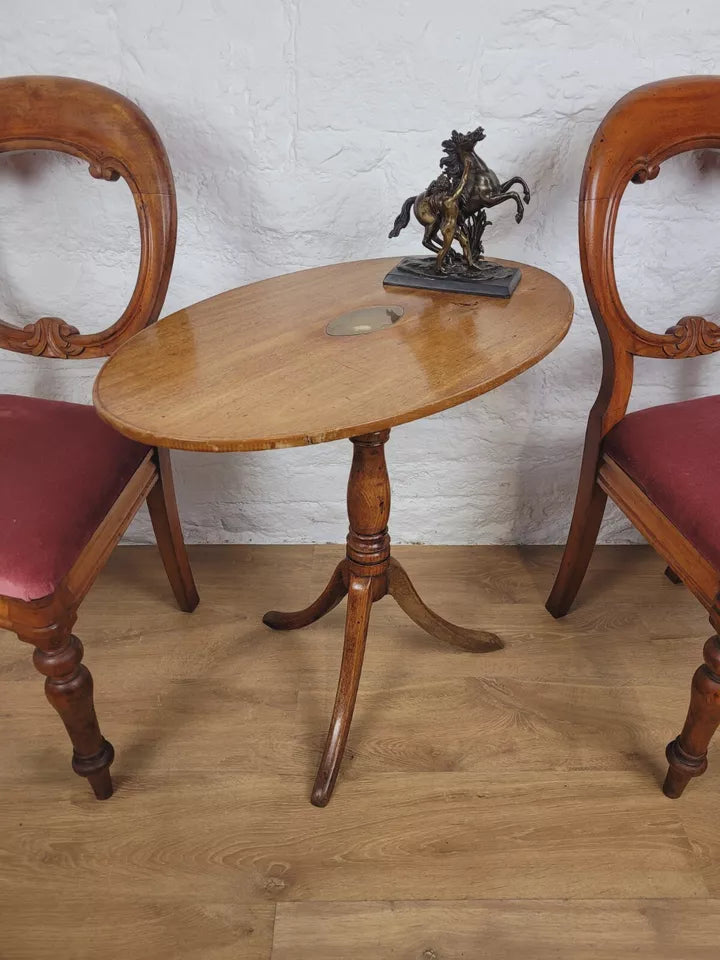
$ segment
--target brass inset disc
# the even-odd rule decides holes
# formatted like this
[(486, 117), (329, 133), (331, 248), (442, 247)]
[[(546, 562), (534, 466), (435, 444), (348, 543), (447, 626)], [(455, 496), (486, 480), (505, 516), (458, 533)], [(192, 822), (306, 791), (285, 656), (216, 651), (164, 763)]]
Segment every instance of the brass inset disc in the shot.
[(353, 336), (365, 334), (387, 328), (399, 320), (404, 314), (404, 307), (397, 305), (377, 306), (358, 309), (342, 314), (330, 321), (326, 328), (326, 332), (333, 336)]

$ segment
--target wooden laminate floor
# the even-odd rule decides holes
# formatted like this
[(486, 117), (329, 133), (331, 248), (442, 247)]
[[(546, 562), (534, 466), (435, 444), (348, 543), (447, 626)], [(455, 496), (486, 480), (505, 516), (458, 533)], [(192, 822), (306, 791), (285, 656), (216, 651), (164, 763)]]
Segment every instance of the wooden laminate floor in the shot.
[(614, 960), (620, 958), (691, 960), (716, 958), (720, 901), (720, 836), (716, 825), (720, 783), (720, 742), (711, 752), (709, 772), (674, 803), (661, 795), (665, 742), (678, 732), (687, 706), (689, 683), (711, 629), (699, 604), (664, 577), (662, 562), (646, 547), (598, 548), (577, 607), (564, 621), (554, 622), (542, 607), (561, 554), (557, 548), (400, 547), (395, 550), (428, 603), (456, 622), (497, 631), (507, 643), (504, 651), (476, 656), (445, 647), (420, 632), (388, 598), (373, 607), (367, 657), (348, 752), (333, 800), (325, 810), (311, 807), (308, 798), (334, 695), (345, 605), (317, 624), (292, 634), (272, 633), (259, 622), (265, 609), (302, 606), (320, 591), (341, 551), (339, 547), (214, 546), (191, 549), (202, 605), (190, 616), (176, 611), (155, 548), (119, 548), (81, 609), (78, 628), (96, 684), (96, 704), (103, 730), (116, 746), (115, 797), (101, 804), (69, 769), (69, 747), (59, 720), (47, 704), (27, 646), (0, 630), (0, 959), (5, 960), (431, 960)]

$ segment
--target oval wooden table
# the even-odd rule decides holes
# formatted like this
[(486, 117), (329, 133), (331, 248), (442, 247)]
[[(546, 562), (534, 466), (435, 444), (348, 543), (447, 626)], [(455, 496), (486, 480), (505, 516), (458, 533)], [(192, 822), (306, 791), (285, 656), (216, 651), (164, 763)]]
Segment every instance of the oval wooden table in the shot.
[[(372, 603), (390, 594), (413, 621), (436, 638), (471, 651), (491, 651), (503, 646), (495, 634), (454, 626), (424, 605), (401, 565), (391, 556), (389, 531), (390, 487), (383, 449), (392, 427), (449, 408), (489, 391), (538, 362), (562, 340), (574, 313), (571, 293), (558, 279), (539, 269), (521, 264), (522, 281), (510, 300), (383, 286), (383, 278), (397, 258), (340, 264), (286, 275), (232, 290), (175, 313), (136, 335), (108, 361), (96, 381), (93, 400), (101, 417), (125, 435), (152, 445), (200, 451), (244, 451), (296, 446), (350, 438), (354, 449), (347, 493), (349, 524), (346, 553), (322, 594), (303, 611), (267, 613), (262, 620), (272, 629), (296, 629), (314, 622), (348, 596), (341, 671), (329, 733), (311, 797), (313, 803), (324, 807), (332, 793), (347, 739), (358, 688)], [(364, 335), (330, 335), (327, 327), (370, 326), (378, 315), (387, 326)]]

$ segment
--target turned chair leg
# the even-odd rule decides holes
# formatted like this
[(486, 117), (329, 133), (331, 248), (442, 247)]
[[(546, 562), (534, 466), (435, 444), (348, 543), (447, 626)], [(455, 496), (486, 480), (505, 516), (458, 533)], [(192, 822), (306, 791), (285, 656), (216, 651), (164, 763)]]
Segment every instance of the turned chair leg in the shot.
[(681, 796), (690, 779), (702, 775), (707, 768), (707, 750), (712, 737), (720, 723), (720, 638), (716, 634), (706, 641), (703, 652), (705, 661), (694, 674), (691, 690), (691, 703), (681, 735), (668, 745), (666, 752), (669, 768), (662, 791), (670, 798), (675, 799)]
[(33, 659), (36, 669), (45, 676), (45, 692), (48, 700), (61, 717), (73, 746), (72, 769), (79, 775), (88, 779), (97, 799), (104, 800), (112, 795), (113, 789), (109, 768), (114, 758), (113, 746), (101, 735), (93, 703), (93, 681), (90, 672), (82, 662), (83, 648), (80, 640), (68, 631), (62, 638), (41, 644), (20, 635), (21, 640), (36, 644)]
[(361, 674), (367, 635), (370, 613), (374, 597), (374, 578), (351, 575), (348, 594), (343, 654), (335, 702), (327, 739), (310, 800), (314, 805), (322, 807), (326, 806), (332, 794), (342, 760), (354, 710)]
[(160, 554), (170, 583), (180, 609), (186, 612), (192, 612), (198, 604), (199, 600), (183, 537), (177, 506), (169, 450), (157, 447), (156, 454), (158, 473), (158, 480), (148, 495), (147, 503)]
[(555, 582), (545, 607), (555, 619), (564, 616), (570, 608), (582, 583), (594, 548), (606, 506), (607, 496), (596, 482), (597, 465), (599, 458), (599, 444), (592, 444), (587, 440), (572, 520), (567, 542)]

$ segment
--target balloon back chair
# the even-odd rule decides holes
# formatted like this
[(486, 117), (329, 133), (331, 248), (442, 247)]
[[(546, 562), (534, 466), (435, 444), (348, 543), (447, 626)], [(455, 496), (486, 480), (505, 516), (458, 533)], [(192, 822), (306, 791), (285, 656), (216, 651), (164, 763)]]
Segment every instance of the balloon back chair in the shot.
[(662, 791), (670, 798), (678, 798), (691, 778), (706, 771), (708, 746), (720, 719), (720, 395), (654, 407), (626, 414), (633, 381), (635, 356), (674, 360), (695, 357), (720, 350), (720, 327), (699, 316), (685, 316), (660, 335), (636, 325), (624, 309), (616, 284), (613, 261), (614, 236), (619, 205), (628, 182), (641, 184), (657, 176), (663, 160), (690, 150), (720, 148), (720, 77), (695, 76), (654, 82), (630, 92), (611, 109), (596, 132), (586, 160), (580, 192), (579, 225), (581, 258), (585, 287), (602, 345), (603, 371), (599, 395), (589, 415), (577, 497), (568, 540), (547, 608), (554, 617), (566, 615), (582, 583), (609, 495), (668, 564), (668, 577), (682, 581), (708, 611), (714, 633), (704, 646), (704, 661), (693, 677), (689, 712), (681, 734), (665, 749), (669, 767)]
[[(168, 452), (127, 440), (101, 421), (90, 406), (10, 395), (0, 396), (0, 446), (4, 454), (0, 476), (0, 625), (34, 646), (33, 664), (45, 678), (46, 697), (60, 715), (73, 745), (73, 771), (89, 780), (96, 797), (104, 800), (113, 793), (109, 768), (114, 756), (111, 744), (102, 737), (94, 709), (92, 676), (82, 661), (83, 645), (72, 632), (79, 605), (142, 502), (146, 499), (163, 562), (179, 607), (191, 612), (198, 601), (179, 522)], [(123, 177), (133, 193), (139, 221), (141, 244), (139, 275), (128, 305), (119, 320), (101, 333), (83, 334), (60, 317), (44, 317), (22, 328), (0, 321), (0, 348), (40, 357), (79, 359), (107, 356), (133, 334), (157, 319), (166, 293), (175, 249), (176, 209), (173, 178), (164, 147), (147, 117), (128, 99), (100, 85), (56, 76), (0, 78), (0, 151), (49, 150), (71, 154), (87, 162), (91, 176), (110, 181)]]

